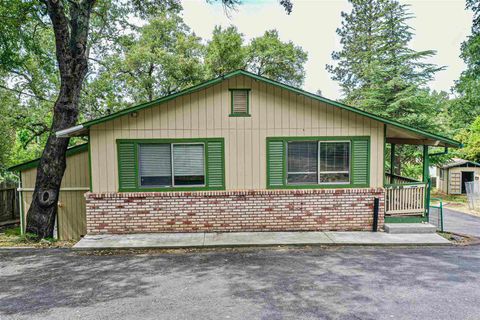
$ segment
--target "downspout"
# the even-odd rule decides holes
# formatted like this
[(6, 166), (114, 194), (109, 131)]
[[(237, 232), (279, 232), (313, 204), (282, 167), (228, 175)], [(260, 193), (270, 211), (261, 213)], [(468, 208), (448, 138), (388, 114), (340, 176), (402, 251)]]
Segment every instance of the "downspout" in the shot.
[(422, 179), (425, 184), (426, 184), (425, 203), (425, 215), (428, 221), (429, 216), (430, 196), (430, 188), (429, 167), (429, 155), (428, 151), (429, 147), (428, 145), (423, 145), (423, 168)]
[(19, 172), (19, 175), (13, 174), (14, 176), (18, 178), (18, 186), (17, 190), (19, 194), (19, 201), (20, 219), (20, 225), (21, 235), (24, 235), (25, 231), (24, 213), (23, 196), (22, 180), (21, 176), (21, 172)]
[[(431, 154), (428, 153), (428, 146), (424, 144), (423, 154), (424, 158), (423, 177), (423, 181), (427, 183), (427, 188), (425, 204), (427, 219), (429, 215), (429, 214), (431, 191), (431, 182), (429, 174), (429, 158), (432, 157), (438, 156), (445, 155), (448, 153), (448, 147), (444, 147), (444, 151), (442, 152), (435, 153)], [(448, 179), (447, 182), (448, 184)]]

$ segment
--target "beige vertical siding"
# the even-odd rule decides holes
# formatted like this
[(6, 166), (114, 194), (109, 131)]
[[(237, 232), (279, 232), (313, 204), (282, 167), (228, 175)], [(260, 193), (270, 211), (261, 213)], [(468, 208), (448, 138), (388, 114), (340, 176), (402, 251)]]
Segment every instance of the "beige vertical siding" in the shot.
[[(225, 137), (226, 188), (230, 190), (237, 189), (262, 189), (266, 187), (266, 138), (276, 136), (371, 136), (371, 162), (370, 179), (372, 187), (383, 187), (383, 155), (384, 137), (383, 124), (356, 114), (288, 91), (244, 76), (239, 76), (224, 81), (220, 84), (176, 99), (157, 106), (139, 111), (135, 117), (128, 115), (92, 127), (90, 131), (92, 170), (92, 187), (94, 192), (118, 192), (116, 140), (132, 138), (200, 138)], [(250, 117), (229, 117), (230, 109), (230, 97), (229, 88), (251, 88), (250, 99)]]
[[(86, 190), (70, 191), (61, 189), (59, 199), (58, 216), (58, 220), (57, 224), (59, 233), (59, 239), (64, 240), (77, 239), (86, 234), (86, 208), (84, 195)], [(88, 152), (84, 151), (67, 157), (67, 165), (62, 183), (61, 188), (89, 188), (90, 180), (88, 164)], [(36, 176), (36, 167), (22, 171), (22, 184), (23, 188), (34, 188)], [(23, 201), (25, 216), (28, 211), (31, 202), (33, 191), (23, 191)]]
[(440, 173), (442, 169), (438, 167), (436, 168), (437, 184), (437, 188), (440, 192), (445, 193), (447, 193), (447, 184), (448, 170), (445, 169), (443, 178), (440, 178)]

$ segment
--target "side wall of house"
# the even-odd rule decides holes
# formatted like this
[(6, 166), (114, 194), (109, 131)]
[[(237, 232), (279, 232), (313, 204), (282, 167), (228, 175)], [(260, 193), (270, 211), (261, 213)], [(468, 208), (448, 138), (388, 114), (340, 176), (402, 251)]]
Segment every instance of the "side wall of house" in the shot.
[[(64, 240), (77, 239), (86, 234), (86, 206), (84, 194), (88, 191), (90, 182), (88, 158), (88, 152), (84, 151), (67, 157), (67, 165), (61, 187), (58, 208), (58, 219), (57, 224), (59, 239)], [(22, 186), (26, 190), (22, 192), (22, 198), (25, 216), (25, 220), (32, 198), (33, 190), (35, 183), (37, 168), (31, 168), (21, 172)]]
[[(447, 188), (448, 174), (448, 170), (437, 167), (436, 166), (437, 185), (438, 186), (436, 186), (439, 191), (443, 193), (447, 193)], [(441, 176), (440, 172), (442, 171), (443, 169), (443, 176)]]
[[(227, 190), (261, 190), (266, 188), (266, 138), (278, 136), (316, 136), (320, 137), (343, 136), (370, 136), (370, 188), (383, 187), (383, 163), (384, 129), (383, 124), (348, 111), (288, 91), (241, 75), (201, 91), (183, 96), (158, 106), (138, 111), (135, 116), (129, 115), (94, 126), (90, 130), (92, 174), (92, 192), (118, 192), (118, 169), (116, 139), (181, 138), (208, 138), (223, 137), (225, 141), (225, 177)], [(231, 100), (229, 88), (250, 88), (250, 117), (229, 117)]]

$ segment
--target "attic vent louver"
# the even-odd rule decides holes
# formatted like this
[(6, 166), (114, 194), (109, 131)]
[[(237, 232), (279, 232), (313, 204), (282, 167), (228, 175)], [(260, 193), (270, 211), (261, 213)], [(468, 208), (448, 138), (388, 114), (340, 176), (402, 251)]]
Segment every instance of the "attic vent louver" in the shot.
[(231, 89), (231, 112), (230, 116), (250, 116), (249, 111), (249, 89)]

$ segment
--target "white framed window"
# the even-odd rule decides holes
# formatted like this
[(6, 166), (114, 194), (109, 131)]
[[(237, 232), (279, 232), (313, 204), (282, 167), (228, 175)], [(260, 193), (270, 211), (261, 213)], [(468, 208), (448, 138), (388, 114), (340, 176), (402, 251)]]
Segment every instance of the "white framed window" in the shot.
[(318, 184), (318, 143), (315, 141), (295, 141), (293, 142), (288, 142), (287, 147), (287, 182), (290, 184)]
[(171, 187), (194, 186), (205, 186), (205, 147), (203, 143), (148, 143), (144, 144), (139, 144), (138, 155), (139, 175), (140, 187)]
[(319, 141), (319, 184), (328, 183), (334, 184), (337, 183), (350, 183), (350, 141)]
[(299, 185), (318, 184), (350, 184), (350, 164), (351, 150), (350, 141), (291, 141), (287, 143), (287, 184)]

